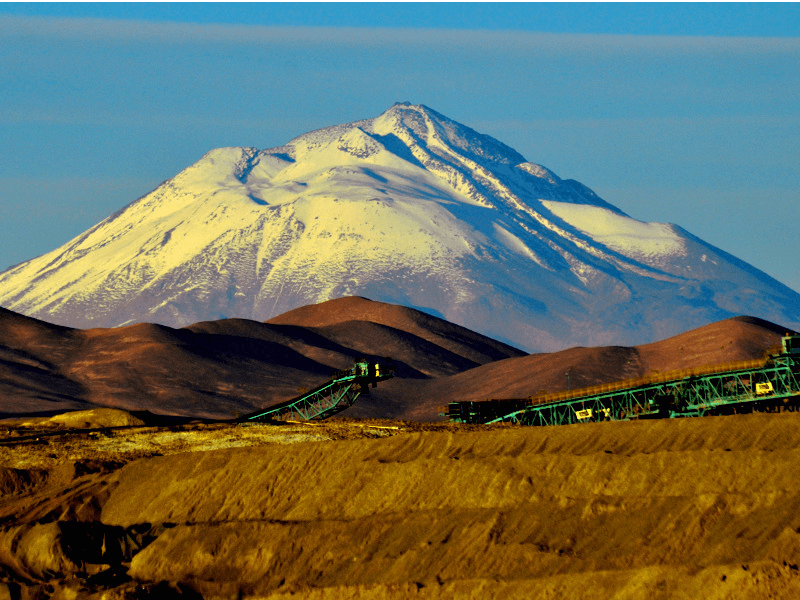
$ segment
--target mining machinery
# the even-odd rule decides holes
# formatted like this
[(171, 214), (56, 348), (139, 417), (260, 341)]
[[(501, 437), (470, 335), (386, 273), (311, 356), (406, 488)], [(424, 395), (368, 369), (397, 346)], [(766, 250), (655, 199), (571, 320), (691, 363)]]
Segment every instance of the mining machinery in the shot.
[(544, 394), (522, 399), (500, 399), (454, 402), (440, 409), (440, 415), (448, 417), (449, 421), (464, 423), (488, 423), (507, 422), (528, 425), (561, 425), (602, 421), (686, 417), (759, 411), (769, 412), (797, 410), (800, 405), (800, 335), (787, 335), (782, 338), (781, 348), (764, 359), (662, 373), (572, 391)]
[(333, 373), (328, 381), (317, 387), (294, 398), (240, 417), (235, 421), (242, 423), (295, 420), (302, 421), (327, 418), (351, 406), (362, 394), (367, 393), (369, 386), (375, 387), (378, 382), (386, 380), (394, 376), (394, 368), (389, 362), (382, 364), (361, 359), (350, 369)]

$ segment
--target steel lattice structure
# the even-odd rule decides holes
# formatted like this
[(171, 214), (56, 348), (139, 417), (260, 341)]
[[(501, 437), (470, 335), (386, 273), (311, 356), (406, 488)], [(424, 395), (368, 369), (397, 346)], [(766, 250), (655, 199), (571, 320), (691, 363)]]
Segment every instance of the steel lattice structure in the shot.
[(442, 413), (453, 421), (469, 423), (511, 422), (528, 425), (562, 425), (593, 421), (683, 417), (758, 411), (796, 410), (800, 404), (800, 336), (785, 336), (783, 340), (782, 351), (770, 357), (756, 366), (752, 363), (732, 369), (691, 375), (633, 385), (636, 379), (612, 389), (591, 393), (595, 390), (577, 390), (571, 394), (556, 394), (557, 400), (538, 402), (534, 399), (502, 400), (451, 403)]
[(238, 422), (248, 422), (278, 420), (301, 420), (324, 419), (345, 409), (352, 405), (371, 383), (373, 387), (379, 382), (394, 377), (393, 367), (365, 361), (358, 361), (351, 370), (333, 373), (330, 380), (314, 389), (295, 398), (238, 418)]

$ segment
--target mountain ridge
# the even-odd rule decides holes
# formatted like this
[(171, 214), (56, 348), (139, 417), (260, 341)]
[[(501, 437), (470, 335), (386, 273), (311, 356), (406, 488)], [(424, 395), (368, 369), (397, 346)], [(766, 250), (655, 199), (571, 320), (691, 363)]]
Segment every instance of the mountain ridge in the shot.
[(397, 104), (377, 117), (316, 130), (270, 149), (235, 147), (215, 149), (155, 189), (61, 247), (0, 273), (0, 306), (73, 327), (105, 327), (152, 321), (178, 328), (199, 321), (234, 317), (263, 321), (301, 306), (345, 296), (364, 296), (391, 303), (417, 307), (525, 350), (555, 350), (582, 344), (644, 343), (738, 314), (750, 314), (800, 328), (800, 295), (758, 270), (672, 224), (638, 222), (578, 182), (563, 179), (509, 147), (422, 105)]

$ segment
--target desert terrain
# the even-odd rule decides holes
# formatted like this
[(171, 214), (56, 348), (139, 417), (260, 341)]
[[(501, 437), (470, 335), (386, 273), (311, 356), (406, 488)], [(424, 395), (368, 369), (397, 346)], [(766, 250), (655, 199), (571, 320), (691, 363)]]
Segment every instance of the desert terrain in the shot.
[(579, 347), (552, 353), (527, 354), (515, 348), (417, 310), (355, 297), (348, 297), (299, 308), (263, 323), (236, 318), (199, 323), (180, 329), (146, 323), (111, 329), (74, 329), (53, 325), (0, 308), (0, 417), (55, 414), (66, 411), (105, 407), (193, 418), (230, 419), (294, 397), (325, 382), (333, 371), (350, 368), (359, 358), (394, 363), (396, 378), (382, 383), (341, 415), (354, 418), (385, 418), (437, 421), (439, 408), (451, 401), (530, 397), (540, 392), (556, 392), (683, 368), (760, 358), (779, 345), (786, 328), (754, 317), (734, 317), (643, 346)]
[(478, 426), (336, 419), (320, 423), (242, 426), (217, 423), (151, 424), (122, 410), (96, 409), (47, 418), (5, 420), (0, 431), (0, 597), (13, 598), (674, 598), (797, 598), (800, 594), (800, 414), (758, 414), (678, 420), (600, 423), (548, 428)]
[[(753, 317), (734, 317), (650, 345), (572, 349), (534, 356), (412, 309), (354, 297), (294, 310), (265, 323), (234, 319), (202, 323), (181, 329), (144, 324), (114, 329), (80, 330), (60, 327), (0, 309), (0, 599), (263, 598), (709, 598), (800, 598), (800, 412), (683, 419), (598, 423), (559, 427), (469, 426), (442, 422), (436, 408), (453, 400), (522, 397), (676, 369), (760, 358), (779, 345), (784, 328)], [(331, 420), (236, 425), (234, 416), (295, 396), (361, 357), (383, 361), (390, 356), (398, 374)]]

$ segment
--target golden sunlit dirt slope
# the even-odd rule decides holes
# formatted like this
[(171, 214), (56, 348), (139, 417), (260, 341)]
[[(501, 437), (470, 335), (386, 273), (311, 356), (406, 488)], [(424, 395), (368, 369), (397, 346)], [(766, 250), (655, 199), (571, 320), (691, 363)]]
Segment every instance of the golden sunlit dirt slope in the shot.
[[(419, 426), (399, 422), (241, 427), (196, 425), (167, 429), (136, 425), (47, 436), (42, 422), (33, 437), (10, 427), (3, 438), (0, 517), (0, 597), (125, 598), (606, 598), (800, 598), (800, 415), (787, 413), (656, 421), (602, 423), (546, 428)], [(93, 419), (127, 422), (118, 415), (74, 418), (79, 427)]]

